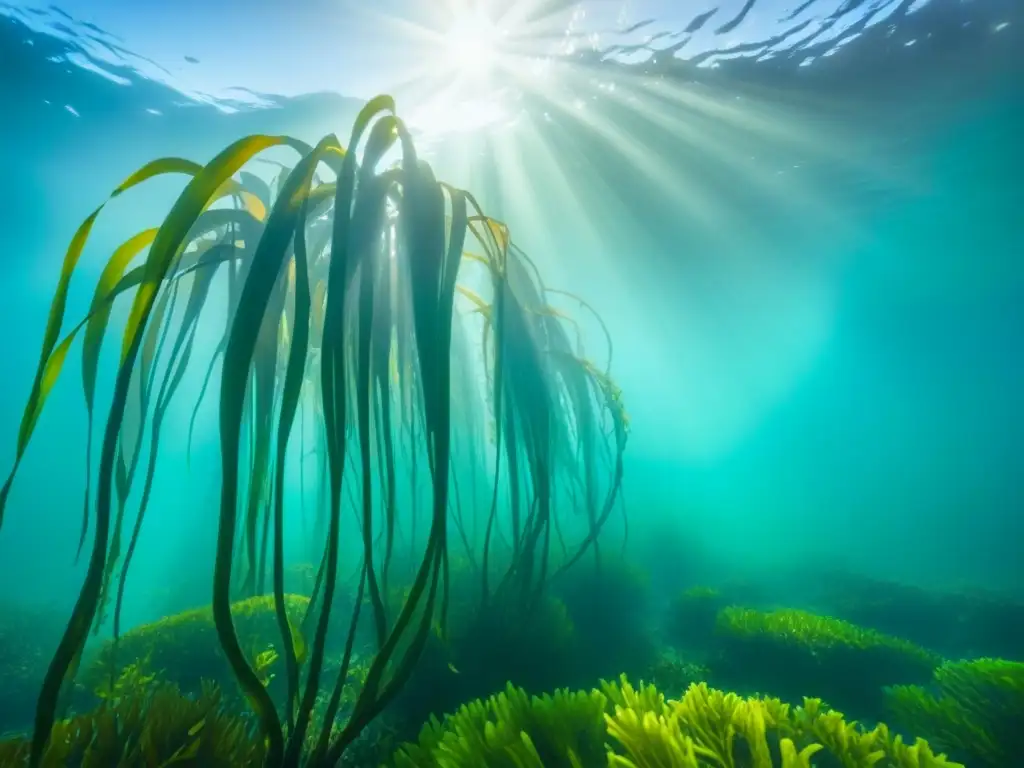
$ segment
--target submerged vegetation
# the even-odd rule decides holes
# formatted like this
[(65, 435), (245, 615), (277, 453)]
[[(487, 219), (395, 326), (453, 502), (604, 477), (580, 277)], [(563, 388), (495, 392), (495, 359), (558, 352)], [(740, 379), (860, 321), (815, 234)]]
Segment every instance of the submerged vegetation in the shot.
[[(65, 258), (18, 437), (15, 464), (0, 493), (0, 523), (37, 423), (75, 341), (81, 336), (87, 478), (78, 543), (89, 564), (75, 608), (47, 667), (47, 645), (21, 624), (0, 624), (0, 662), (10, 713), (35, 702), (34, 731), (0, 741), (0, 766), (257, 765), (286, 768), (350, 765), (435, 766), (755, 768), (938, 768), (955, 765), (924, 742), (971, 766), (1006, 766), (1021, 754), (1019, 715), (1024, 710), (1022, 664), (996, 659), (945, 663), (931, 640), (953, 617), (934, 611), (924, 641), (900, 629), (907, 616), (871, 591), (834, 607), (841, 619), (775, 603), (762, 583), (684, 589), (688, 564), (676, 549), (641, 571), (607, 547), (601, 533), (621, 506), (622, 460), (630, 428), (621, 393), (610, 374), (611, 343), (600, 319), (581, 297), (546, 287), (536, 266), (470, 193), (436, 180), (387, 97), (379, 97), (358, 115), (346, 148), (331, 134), (314, 147), (284, 136), (246, 136), (203, 165), (179, 158), (157, 159), (127, 178), (113, 198), (156, 176), (181, 173), (190, 179), (162, 222), (123, 241), (100, 274), (87, 315), (68, 329), (65, 320), (72, 278), (102, 205), (77, 230)], [(171, 406), (191, 390), (189, 446), (209, 389), (217, 391), (220, 489), (211, 603), (131, 628), (121, 626), (125, 587), (150, 505)], [(119, 301), (129, 305), (109, 392), (99, 385), (104, 343)], [(584, 353), (585, 323), (601, 329), (608, 350), (600, 363)], [(265, 151), (281, 171), (270, 181), (245, 169)], [(660, 616), (649, 585), (651, 573), (674, 593)], [(987, 647), (1010, 635), (994, 620), (981, 636)], [(0, 727), (25, 724), (0, 709)], [(866, 723), (852, 722), (817, 696)], [(585, 313), (573, 318), (559, 301)]]
[[(44, 768), (66, 768), (70, 766), (117, 768), (136, 766), (206, 766), (218, 768), (261, 764), (265, 752), (261, 740), (246, 721), (222, 709), (220, 691), (210, 684), (195, 698), (184, 697), (175, 686), (162, 684), (149, 691), (136, 689), (106, 702), (99, 708), (55, 723), (51, 736), (38, 759)], [(23, 738), (0, 741), (0, 765), (11, 768), (28, 764), (31, 758), (32, 742)]]
[(981, 589), (935, 590), (853, 574), (829, 572), (814, 575), (821, 594), (819, 598), (831, 606), (836, 615), (855, 623), (904, 638), (947, 655), (994, 656), (1024, 659), (1024, 642), (1024, 604), (1019, 595), (1004, 595)]
[[(248, 135), (203, 165), (175, 157), (152, 161), (115, 188), (113, 198), (158, 175), (185, 174), (190, 180), (159, 226), (142, 230), (116, 249), (98, 279), (88, 315), (67, 331), (65, 317), (71, 280), (102, 205), (87, 218), (71, 240), (51, 307), (38, 366), (18, 434), (15, 464), (0, 494), (0, 523), (24, 453), (75, 339), (82, 334), (82, 385), (89, 427), (85, 440), (87, 473), (80, 550), (92, 533), (87, 573), (68, 625), (42, 683), (29, 762), (40, 766), (64, 731), (55, 721), (62, 688), (73, 674), (91, 629), (109, 621), (117, 643), (133, 643), (139, 635), (120, 635), (124, 587), (150, 502), (165, 417), (182, 381), (193, 371), (219, 384), (220, 498), (211, 618), (223, 654), (256, 717), (267, 766), (334, 764), (405, 686), (431, 634), (445, 637), (450, 596), (449, 556), (456, 551), (474, 572), (478, 604), (527, 612), (541, 602), (547, 581), (597, 551), (598, 535), (617, 507), (629, 424), (621, 394), (606, 368), (583, 356), (580, 325), (550, 303), (559, 295), (590, 311), (583, 299), (548, 289), (505, 225), (485, 215), (472, 194), (437, 181), (387, 97), (377, 97), (357, 117), (346, 148), (331, 134), (313, 147), (287, 136)], [(305, 530), (316, 564), (312, 593), (299, 623), (309, 636), (309, 648), (300, 650), (285, 590), (284, 530), (302, 517), (285, 495), (285, 477), (310, 452), (317, 459), (317, 519)], [(101, 353), (115, 300), (131, 300), (94, 467), (92, 429), (97, 410)], [(272, 657), (248, 653), (232, 603), (266, 596), (273, 604), (277, 630)], [(325, 655), (341, 579), (354, 571), (356, 583), (335, 680), (325, 680)], [(299, 154), (272, 184), (242, 168), (258, 154), (277, 148)], [(371, 650), (351, 712), (339, 728), (335, 722), (366, 627)], [(214, 350), (196, 342), (212, 307), (228, 312)], [(276, 700), (267, 687), (266, 664), (277, 663), (286, 692)], [(361, 541), (350, 565), (343, 567), (343, 542), (350, 532)], [(429, 502), (419, 511), (416, 481), (428, 477)], [(409, 579), (398, 606), (389, 598), (402, 574)], [(401, 504), (400, 484), (411, 477), (410, 498)], [(398, 546), (413, 568), (398, 573)], [(400, 159), (383, 168), (392, 149)]]
[(972, 661), (946, 662), (935, 671), (934, 680), (937, 693), (920, 686), (893, 686), (887, 689), (887, 703), (892, 715), (908, 727), (930, 735), (934, 742), (969, 765), (981, 768), (995, 768), (1015, 764), (1024, 753), (1024, 733), (1021, 728), (1024, 715), (1024, 663), (982, 657)]
[(510, 684), (530, 690), (547, 691), (565, 687), (589, 687), (602, 677), (610, 677), (623, 672), (644, 674), (654, 661), (653, 639), (644, 624), (648, 611), (647, 588), (636, 572), (609, 555), (597, 570), (591, 563), (581, 564), (553, 583), (547, 594), (528, 612), (511, 612), (498, 605), (482, 608), (463, 578), (453, 578), (449, 623), (444, 638), (433, 634), (405, 690), (396, 699), (391, 712), (415, 730), (431, 716), (453, 711), (465, 702), (486, 697)]
[(417, 742), (405, 746), (395, 756), (393, 768), (457, 768), (479, 766), (494, 768), (571, 768), (604, 765), (621, 768), (729, 766), (733, 768), (806, 768), (812, 765), (875, 766), (882, 768), (953, 768), (959, 765), (935, 754), (921, 738), (909, 745), (881, 724), (870, 730), (849, 722), (816, 699), (805, 699), (799, 708), (768, 697), (746, 698), (716, 690), (702, 683), (690, 685), (679, 700), (669, 700), (652, 685), (633, 687), (623, 675), (617, 683), (602, 682), (600, 690), (571, 692), (563, 689), (552, 695), (530, 697), (524, 690), (509, 685), (504, 692), (465, 705), (443, 721), (434, 719), (425, 726)]
[[(624, 674), (615, 682), (601, 682), (599, 688), (533, 696), (511, 684), (492, 696), (468, 702), (443, 719), (431, 716), (415, 740), (395, 748), (385, 733), (368, 743), (356, 766), (382, 763), (393, 768), (470, 767), (546, 768), (672, 766), (676, 768), (807, 768), (814, 766), (905, 768), (960, 768), (917, 737), (910, 743), (881, 723), (870, 729), (848, 720), (816, 699), (804, 698), (798, 707), (767, 696), (742, 697), (693, 682), (678, 700), (668, 698), (652, 685), (632, 686)], [(249, 721), (222, 708), (218, 687), (207, 684), (196, 697), (184, 697), (173, 685), (160, 684), (148, 692), (136, 691), (105, 703), (96, 710), (57, 723), (41, 762), (45, 766), (193, 765), (197, 766), (258, 765), (267, 749)], [(0, 740), (0, 766), (23, 766), (28, 761), (29, 739)]]
[(868, 651), (883, 649), (900, 654), (921, 664), (933, 666), (937, 657), (905, 640), (860, 627), (842, 620), (794, 609), (785, 609), (766, 612), (733, 606), (725, 609), (718, 616), (718, 625), (720, 632), (737, 637), (748, 638), (767, 638), (816, 651), (841, 648)]
[(811, 691), (838, 706), (863, 714), (879, 711), (885, 685), (899, 682), (910, 683), (926, 681), (941, 660), (938, 656), (905, 640), (860, 627), (845, 621), (797, 609), (761, 610), (731, 606), (722, 610), (717, 617), (716, 654), (709, 663), (713, 674), (730, 685), (752, 685), (758, 690), (768, 690), (787, 699), (797, 699)]
[[(127, 673), (170, 680), (185, 693), (198, 694), (208, 682), (216, 682), (225, 693), (230, 691), (233, 681), (231, 670), (219, 643), (211, 609), (207, 607), (182, 612), (129, 630), (117, 639), (105, 642), (76, 680), (91, 692), (104, 691), (110, 680), (122, 680)], [(271, 681), (271, 668), (276, 676), (279, 658), (276, 646), (279, 642), (274, 601), (270, 595), (239, 600), (230, 607), (239, 643), (266, 687)], [(285, 606), (297, 659), (306, 654), (303, 637), (296, 627), (309, 607), (309, 598), (285, 594)]]

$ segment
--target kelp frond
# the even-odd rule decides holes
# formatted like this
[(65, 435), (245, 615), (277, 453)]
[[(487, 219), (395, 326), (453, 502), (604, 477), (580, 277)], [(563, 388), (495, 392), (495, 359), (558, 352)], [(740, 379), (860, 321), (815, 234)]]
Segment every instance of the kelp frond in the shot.
[[(130, 237), (111, 255), (98, 280), (86, 318), (67, 331), (65, 317), (71, 280), (102, 205), (79, 227), (68, 249), (50, 310), (38, 364), (18, 435), (14, 465), (0, 492), (0, 525), (22, 459), (73, 343), (84, 328), (82, 385), (88, 422), (81, 550), (91, 523), (93, 538), (84, 584), (39, 696), (31, 755), (38, 766), (53, 728), (58, 693), (80, 655), (91, 627), (98, 627), (111, 608), (116, 647), (125, 582), (151, 497), (165, 413), (202, 350), (195, 342), (208, 305), (223, 300), (228, 319), (203, 371), (199, 402), (219, 371), (220, 496), (212, 616), (219, 643), (262, 728), (268, 766), (333, 763), (404, 686), (433, 627), (444, 627), (448, 601), (448, 523), (452, 519), (471, 566), (480, 571), (482, 599), (512, 594), (532, 604), (551, 575), (551, 533), (558, 489), (585, 507), (586, 533), (570, 548), (563, 539), (562, 569), (592, 550), (619, 494), (629, 419), (607, 370), (583, 358), (579, 325), (552, 306), (534, 263), (515, 246), (506, 225), (486, 216), (472, 194), (439, 182), (421, 157), (390, 96), (370, 101), (356, 119), (346, 147), (332, 134), (313, 146), (287, 136), (252, 135), (232, 144), (204, 165), (175, 157), (146, 164), (113, 191), (113, 198), (158, 175), (184, 174), (189, 180), (161, 224)], [(319, 555), (309, 607), (300, 625), (311, 639), (309, 648), (291, 620), (284, 587), (285, 472), (294, 431), (301, 433), (298, 461), (318, 455), (319, 513), (307, 551)], [(352, 577), (359, 580), (339, 670), (316, 736), (309, 734), (321, 685), (327, 637), (341, 565), (342, 509), (349, 505), (363, 546)], [(271, 643), (288, 685), (284, 707), (276, 706), (265, 686), (269, 658), (241, 645), (231, 601), (270, 592), (280, 637)], [(94, 474), (92, 441), (99, 363), (115, 300), (131, 297)], [(376, 651), (359, 675), (362, 685), (343, 728), (333, 727), (354, 664), (356, 629), (362, 617), (372, 626)], [(396, 609), (387, 600), (396, 542), (403, 533), (416, 556), (410, 584)], [(242, 168), (273, 147), (299, 156), (270, 183)], [(417, 535), (417, 469), (422, 458), (430, 480), (429, 525)], [(405, 525), (399, 522), (398, 461), (411, 464), (411, 491)], [(487, 477), (490, 464), (490, 506), (481, 520), (462, 507)], [(470, 301), (482, 323), (476, 344), (456, 310), (457, 301)], [(143, 478), (132, 527), (125, 529), (138, 474)], [(493, 450), (476, 437), (486, 429), (487, 413), (493, 414)], [(470, 267), (484, 275), (473, 287), (458, 281)], [(474, 361), (485, 373), (486, 387), (472, 386)], [(383, 157), (395, 147), (401, 160), (381, 170)], [(461, 483), (453, 455), (472, 470)], [(200, 405), (196, 403), (189, 426), (189, 442)], [(507, 545), (499, 559), (494, 551), (497, 540)]]

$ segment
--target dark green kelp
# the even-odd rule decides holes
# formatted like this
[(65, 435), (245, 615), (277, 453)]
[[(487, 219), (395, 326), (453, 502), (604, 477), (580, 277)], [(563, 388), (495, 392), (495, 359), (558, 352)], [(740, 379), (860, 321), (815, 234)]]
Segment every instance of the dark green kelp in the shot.
[[(53, 727), (59, 695), (90, 634), (110, 608), (117, 638), (125, 581), (151, 496), (165, 414), (186, 374), (201, 376), (200, 402), (219, 369), (220, 498), (212, 612), (220, 645), (264, 733), (267, 766), (333, 765), (407, 682), (432, 629), (443, 635), (448, 602), (449, 521), (470, 567), (479, 573), (482, 601), (531, 605), (552, 575), (591, 551), (619, 496), (628, 423), (617, 387), (569, 338), (580, 327), (553, 308), (535, 267), (513, 243), (505, 225), (487, 217), (471, 194), (438, 181), (386, 96), (368, 103), (355, 122), (347, 149), (331, 134), (313, 147), (290, 137), (254, 135), (237, 141), (204, 166), (174, 157), (152, 162), (123, 182), (113, 197), (159, 174), (184, 173), (190, 180), (159, 227), (142, 231), (115, 250), (98, 280), (88, 316), (61, 338), (70, 281), (101, 206), (79, 228), (66, 255), (18, 438), (15, 464), (0, 494), (0, 523), (19, 464), (74, 339), (84, 328), (83, 385), (90, 431), (86, 446), (88, 474), (80, 541), (94, 534), (87, 574), (68, 625), (46, 675), (36, 714), (31, 763), (37, 766)], [(311, 455), (318, 471), (319, 502), (307, 549), (319, 561), (307, 615), (298, 627), (285, 610), (284, 524), (299, 513), (285, 498), (285, 473)], [(273, 593), (287, 684), (286, 701), (275, 701), (241, 645), (231, 613), (232, 599)], [(91, 438), (100, 356), (114, 301), (132, 297), (94, 476)], [(329, 683), (326, 713), (314, 717), (337, 586), (351, 573), (357, 584), (337, 679)], [(343, 727), (332, 728), (354, 663), (359, 620), (372, 628), (372, 658)], [(258, 154), (274, 147), (290, 149), (300, 157), (271, 184), (241, 168)], [(205, 309), (215, 301), (227, 308), (227, 322), (211, 355), (195, 342)], [(403, 538), (414, 558), (401, 599), (394, 600), (395, 562)], [(342, 543), (346, 524), (358, 531), (361, 557), (342, 570)], [(417, 475), (424, 471), (430, 492), (427, 518), (419, 522)], [(394, 149), (401, 160), (381, 171), (384, 157)], [(401, 498), (405, 470), (410, 476), (408, 498)], [(555, 509), (579, 520), (561, 525)], [(131, 493), (139, 490), (130, 528)], [(299, 450), (288, 451), (296, 432)]]

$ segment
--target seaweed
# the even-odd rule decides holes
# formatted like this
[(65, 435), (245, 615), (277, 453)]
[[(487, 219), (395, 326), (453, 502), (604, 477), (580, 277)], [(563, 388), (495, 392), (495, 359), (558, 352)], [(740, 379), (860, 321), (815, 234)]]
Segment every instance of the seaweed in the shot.
[[(597, 538), (618, 500), (628, 423), (620, 392), (607, 371), (570, 347), (562, 313), (551, 310), (539, 273), (502, 223), (487, 217), (472, 194), (436, 180), (387, 95), (371, 100), (356, 118), (346, 149), (333, 134), (313, 146), (287, 136), (256, 135), (240, 138), (204, 165), (176, 157), (152, 161), (115, 188), (112, 199), (159, 174), (184, 174), (190, 178), (161, 224), (131, 237), (112, 254), (99, 278), (87, 316), (69, 330), (63, 329), (70, 283), (102, 204), (78, 228), (66, 253), (17, 441), (14, 465), (0, 492), (0, 526), (22, 458), (73, 342), (84, 327), (83, 384), (88, 425), (81, 547), (93, 529), (86, 575), (64, 634), (46, 673), (36, 711), (30, 763), (36, 767), (46, 752), (62, 687), (72, 674), (91, 628), (100, 629), (113, 602), (112, 660), (122, 638), (120, 618), (125, 582), (149, 503), (165, 414), (196, 354), (195, 338), (205, 308), (226, 286), (228, 321), (204, 371), (200, 403), (219, 365), (220, 497), (211, 619), (223, 654), (260, 725), (268, 766), (334, 763), (405, 686), (435, 626), (446, 627), (449, 602), (449, 519), (453, 521), (472, 568), (479, 571), (482, 602), (537, 604), (549, 579), (556, 494), (584, 500), (588, 532), (576, 543), (560, 537), (562, 571), (597, 547)], [(308, 652), (298, 650), (284, 590), (284, 475), (296, 419), (305, 440), (306, 414), (313, 420), (321, 502), (307, 548), (317, 567), (302, 628), (312, 636)], [(453, 464), (454, 431), (480, 430), (469, 414), (494, 413), (492, 499), (482, 537), (461, 510), (458, 474)], [(405, 449), (414, 490), (421, 455), (430, 479), (430, 518), (425, 533), (417, 536), (417, 493), (411, 493), (409, 520), (411, 583), (395, 611), (386, 604), (398, 528), (395, 457)], [(337, 675), (318, 721), (328, 632), (341, 574), (342, 509), (351, 504), (362, 547), (351, 577), (358, 582)], [(267, 595), (267, 575), (278, 627), (274, 650), (285, 672), (286, 700), (278, 707), (264, 684), (270, 677), (254, 667), (262, 650), (243, 647), (232, 609), (235, 600)], [(92, 449), (97, 373), (114, 301), (132, 298), (94, 473)], [(459, 331), (456, 303), (477, 295), (484, 320), (477, 350), (490, 380), (481, 407), (461, 403), (470, 339)], [(352, 673), (360, 621), (373, 626), (373, 652), (343, 728), (334, 725)], [(272, 147), (300, 157), (270, 185), (242, 168)], [(146, 432), (150, 438), (142, 492), (122, 559), (122, 542)], [(493, 556), (502, 488), (508, 489), (509, 556)], [(466, 264), (483, 265), (490, 301), (458, 282)], [(463, 463), (477, 468), (490, 460), (488, 450), (470, 437)], [(398, 163), (379, 169), (393, 147)], [(599, 490), (602, 461), (608, 477)], [(465, 249), (475, 241), (483, 256)]]
[(855, 711), (861, 716), (872, 716), (883, 710), (883, 686), (926, 681), (942, 660), (937, 655), (903, 639), (890, 636), (834, 618), (794, 609), (763, 611), (730, 605), (718, 614), (716, 627), (718, 650), (708, 661), (714, 679), (730, 685), (749, 685), (789, 699), (798, 699), (810, 692), (820, 693), (830, 702)]
[(1012, 765), (1024, 751), (1024, 739), (1021, 732), (1021, 718), (1024, 711), (1024, 663), (988, 658), (943, 663), (934, 673), (935, 693), (922, 686), (893, 686), (886, 689), (886, 703), (896, 723), (926, 735), (935, 743), (972, 766), (991, 768)]
[(425, 725), (416, 743), (406, 745), (395, 754), (393, 765), (397, 768), (424, 768), (428, 766), (492, 766), (496, 768), (534, 768), (600, 764), (604, 755), (604, 731), (602, 719), (606, 699), (599, 691), (577, 692), (561, 689), (550, 695), (532, 697), (524, 690), (509, 684), (503, 691), (484, 700), (476, 700), (464, 705), (443, 721), (433, 718)]
[(174, 685), (164, 684), (147, 691), (135, 690), (131, 695), (109, 699), (96, 709), (55, 723), (52, 734), (39, 757), (34, 757), (32, 740), (15, 738), (0, 742), (0, 767), (18, 768), (36, 761), (47, 768), (127, 768), (140, 765), (155, 766), (173, 765), (218, 768), (261, 764), (265, 752), (262, 741), (245, 720), (226, 711), (221, 703), (220, 690), (214, 685), (207, 685), (197, 698), (183, 696)]
[(390, 764), (397, 768), (484, 766), (519, 768), (577, 768), (594, 764), (631, 768), (670, 766), (674, 768), (808, 768), (811, 764), (823, 766), (877, 766), (881, 768), (963, 768), (934, 753), (922, 738), (909, 745), (881, 724), (869, 730), (822, 706), (819, 699), (807, 699), (797, 708), (768, 697), (745, 697), (693, 683), (678, 700), (668, 699), (652, 685), (632, 686), (624, 674), (617, 682), (602, 682), (598, 689), (573, 692), (562, 688), (553, 694), (533, 697), (510, 683), (502, 693), (466, 704), (443, 720), (432, 718), (422, 729), (417, 741), (400, 747)]
[(941, 590), (924, 588), (891, 580), (874, 579), (859, 574), (827, 571), (813, 575), (820, 594), (817, 599), (838, 616), (861, 625), (906, 638), (952, 658), (994, 656), (1023, 660), (1021, 639), (1024, 635), (1024, 603), (1013, 595), (980, 589)]
[(431, 715), (454, 709), (463, 702), (487, 695), (510, 681), (519, 686), (542, 690), (573, 684), (580, 679), (577, 672), (580, 649), (600, 642), (600, 637), (588, 637), (575, 626), (563, 602), (552, 595), (546, 595), (527, 612), (519, 605), (491, 601), (482, 610), (472, 573), (462, 573), (452, 584), (452, 598), (448, 625), (442, 634), (438, 625), (430, 635), (418, 665), (407, 686), (395, 700), (390, 713), (405, 726), (416, 728)]
[(623, 670), (638, 674), (646, 671), (656, 657), (656, 648), (646, 622), (649, 593), (642, 572), (613, 557), (604, 557), (600, 568), (588, 561), (551, 583), (547, 593), (528, 607), (509, 592), (502, 601), (496, 598), (481, 608), (473, 579), (476, 573), (464, 562), (455, 564), (451, 577), (449, 620), (444, 632), (432, 633), (415, 673), (391, 710), (392, 715), (416, 727), (432, 714), (449, 711), (466, 701), (487, 695), (508, 683), (531, 690), (550, 690), (580, 686)]
[[(109, 679), (121, 677), (128, 668), (141, 664), (158, 675), (161, 681), (173, 683), (186, 695), (198, 695), (207, 682), (213, 682), (231, 696), (234, 680), (231, 669), (221, 649), (211, 608), (207, 606), (186, 611), (132, 628), (118, 639), (105, 642), (77, 675), (77, 681), (88, 690), (95, 690), (108, 684)], [(247, 660), (253, 661), (268, 648), (272, 648), (279, 658), (275, 600), (268, 595), (234, 602), (231, 607), (233, 621)], [(308, 607), (309, 599), (301, 596), (285, 595), (286, 612), (291, 625), (298, 624)]]
[(683, 691), (693, 683), (708, 681), (709, 677), (709, 670), (704, 666), (680, 654), (674, 648), (668, 647), (661, 649), (649, 666), (644, 677), (661, 690), (670, 691)]

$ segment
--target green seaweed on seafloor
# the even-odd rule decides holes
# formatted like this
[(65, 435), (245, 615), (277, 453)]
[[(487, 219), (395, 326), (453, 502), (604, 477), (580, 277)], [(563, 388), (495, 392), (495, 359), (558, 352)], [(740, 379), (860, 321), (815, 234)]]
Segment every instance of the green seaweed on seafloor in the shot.
[(942, 660), (938, 655), (913, 643), (835, 618), (797, 609), (778, 609), (766, 611), (730, 605), (718, 613), (715, 631), (716, 650), (708, 659), (713, 679), (734, 686), (753, 686), (755, 690), (766, 690), (788, 699), (797, 699), (808, 694), (820, 694), (833, 704), (867, 717), (882, 710), (884, 685), (926, 681)]
[(183, 696), (174, 685), (160, 684), (147, 688), (133, 688), (121, 695), (106, 699), (97, 709), (54, 722), (52, 735), (38, 758), (32, 758), (33, 745), (31, 739), (15, 738), (0, 741), (0, 767), (20, 768), (37, 759), (43, 768), (67, 768), (71, 766), (115, 768), (132, 768), (136, 766), (200, 766), (211, 768), (260, 765), (266, 752), (262, 741), (245, 720), (226, 711), (222, 705), (220, 690), (214, 685), (208, 685), (194, 698)]
[[(180, 612), (132, 628), (117, 638), (104, 641), (91, 653), (75, 676), (75, 681), (87, 691), (97, 692), (118, 685), (123, 689), (127, 682), (126, 676), (136, 672), (154, 676), (157, 682), (174, 684), (184, 695), (198, 695), (207, 683), (217, 684), (226, 702), (235, 703), (237, 687), (234, 676), (220, 645), (211, 608), (206, 606)], [(234, 602), (231, 607), (233, 622), (247, 659), (265, 687), (273, 682), (272, 695), (279, 695), (282, 681), (278, 679), (280, 655), (276, 645), (280, 643), (273, 595), (267, 595)], [(284, 595), (289, 626), (295, 628), (309, 607), (309, 599), (302, 596)], [(305, 660), (305, 641), (298, 629), (293, 634), (300, 664)], [(272, 663), (266, 654), (270, 648), (277, 656)]]
[[(38, 696), (30, 763), (38, 767), (48, 750), (62, 687), (74, 675), (90, 630), (112, 618), (111, 670), (118, 667), (124, 587), (151, 500), (165, 414), (200, 351), (196, 341), (206, 307), (226, 294), (227, 322), (204, 373), (200, 401), (219, 368), (220, 495), (211, 615), (218, 644), (261, 728), (267, 766), (335, 764), (406, 684), (433, 629), (445, 633), (449, 600), (449, 522), (453, 523), (485, 603), (513, 597), (523, 606), (536, 605), (553, 573), (550, 553), (559, 541), (559, 573), (598, 547), (597, 537), (617, 505), (629, 421), (610, 372), (581, 355), (533, 262), (516, 246), (506, 225), (486, 216), (474, 196), (435, 179), (387, 95), (370, 100), (356, 118), (347, 147), (331, 134), (314, 146), (287, 136), (251, 135), (232, 143), (205, 165), (179, 158), (159, 158), (128, 177), (110, 196), (116, 198), (154, 177), (179, 173), (189, 180), (161, 223), (126, 240), (105, 263), (86, 317), (68, 330), (63, 326), (72, 278), (103, 204), (91, 213), (72, 237), (51, 305), (37, 367), (18, 433), (14, 465), (0, 492), (1, 526), (18, 469), (73, 343), (83, 331), (82, 383), (88, 426), (80, 551), (92, 529), (86, 576)], [(307, 411), (315, 418), (323, 506), (306, 550), (320, 560), (302, 621), (290, 620), (284, 584), (284, 480), (290, 436)], [(404, 446), (412, 462), (425, 455), (431, 485), (429, 522), (401, 605), (388, 607), (389, 579), (398, 528), (395, 453)], [(460, 507), (459, 474), (453, 471), (453, 432), (488, 407), (493, 410), (496, 442), (489, 513), (482, 536), (472, 536)], [(339, 577), (343, 494), (355, 499), (362, 546), (351, 618), (332, 691), (320, 710), (327, 638)], [(266, 667), (243, 645), (233, 608), (239, 597), (272, 600), (278, 636), (271, 641), (286, 688), (283, 705), (268, 693)], [(463, 380), (470, 341), (456, 320), (455, 302), (471, 291), (457, 280), (476, 266), (483, 269), (481, 349), (487, 376), (485, 403), (474, 405)], [(116, 300), (131, 298), (95, 468), (92, 435), (101, 354)], [(356, 634), (365, 602), (375, 641), (344, 726), (335, 723), (342, 701), (349, 698)], [(553, 504), (562, 477), (587, 522), (579, 541), (566, 541)], [(270, 185), (243, 169), (258, 155), (274, 148), (300, 156)], [(500, 488), (508, 488), (510, 530), (507, 556), (493, 556)], [(130, 503), (142, 477), (134, 522), (129, 528)], [(375, 483), (382, 479), (383, 503), (375, 503)], [(393, 148), (400, 160), (381, 169)]]
[(824, 650), (833, 648), (874, 649), (887, 649), (932, 668), (938, 660), (937, 655), (901, 638), (888, 635), (841, 620), (797, 609), (781, 609), (770, 611), (763, 611), (735, 606), (729, 606), (719, 613), (718, 619), (719, 629), (726, 635), (741, 637), (770, 637), (814, 650)]
[(934, 672), (934, 689), (917, 685), (898, 685), (886, 689), (886, 703), (893, 720), (901, 726), (925, 735), (935, 743), (972, 766), (991, 768), (1011, 765), (1024, 751), (1024, 737), (1021, 726), (1024, 715), (1024, 663), (993, 658), (945, 662)]
[(670, 699), (651, 684), (632, 685), (624, 675), (589, 691), (558, 690), (552, 695), (531, 696), (510, 683), (502, 693), (466, 704), (442, 720), (433, 717), (421, 730), (418, 740), (400, 747), (390, 764), (397, 768), (469, 768), (476, 765), (497, 768), (579, 768), (596, 765), (624, 768), (805, 768), (815, 765), (851, 768), (964, 768), (934, 752), (923, 738), (907, 745), (900, 736), (892, 736), (885, 724), (868, 729), (823, 706), (818, 699), (806, 699), (798, 708), (769, 697), (747, 697), (692, 683), (678, 699)]

